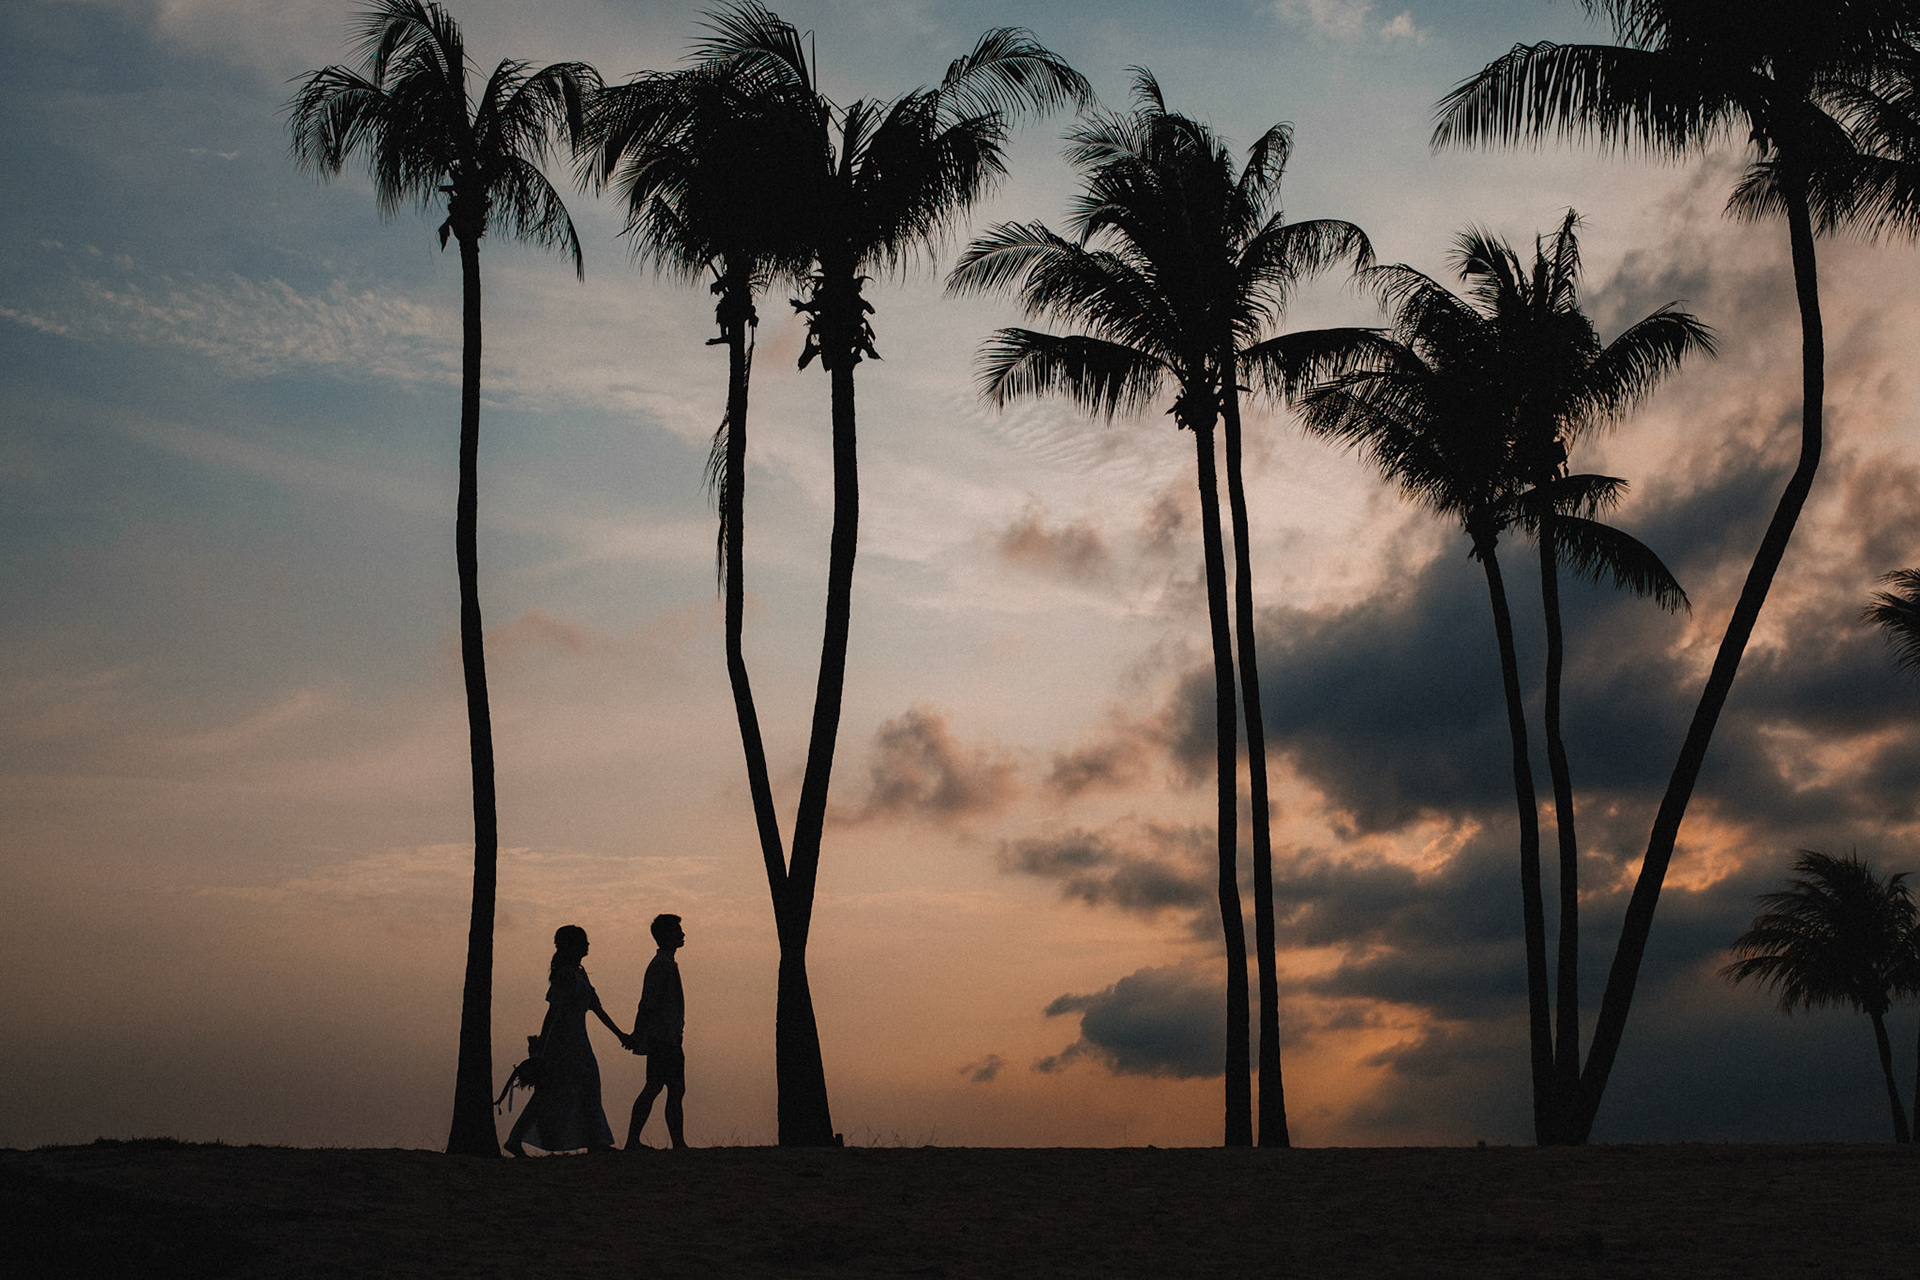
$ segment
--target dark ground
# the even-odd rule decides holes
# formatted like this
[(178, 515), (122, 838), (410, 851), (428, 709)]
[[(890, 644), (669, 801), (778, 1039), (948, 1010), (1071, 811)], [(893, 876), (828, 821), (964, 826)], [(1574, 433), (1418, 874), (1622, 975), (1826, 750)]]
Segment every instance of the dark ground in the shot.
[(810, 1276), (1735, 1277), (1911, 1278), (1920, 1275), (1914, 1226), (1920, 1202), (1920, 1147), (1820, 1145), (1450, 1149), (1172, 1150), (887, 1149), (793, 1150), (750, 1148), (489, 1162), (414, 1151), (205, 1146), (154, 1140), (0, 1153), (0, 1271), (9, 1276)]

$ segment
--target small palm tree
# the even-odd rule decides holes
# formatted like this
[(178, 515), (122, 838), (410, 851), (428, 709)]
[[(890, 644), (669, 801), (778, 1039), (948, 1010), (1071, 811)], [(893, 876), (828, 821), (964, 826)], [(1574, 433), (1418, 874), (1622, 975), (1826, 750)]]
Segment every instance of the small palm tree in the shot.
[[(1504, 242), (1471, 228), (1458, 238), (1452, 260), (1468, 288), (1464, 298), (1404, 264), (1372, 269), (1366, 277), (1394, 313), (1393, 331), (1337, 330), (1291, 335), (1277, 343), (1263, 370), (1271, 387), (1293, 394), (1309, 429), (1365, 448), (1386, 473), (1436, 511), (1460, 519), (1488, 581), (1506, 703), (1518, 821), (1536, 1135), (1542, 1143), (1564, 1141), (1578, 1076), (1578, 858), (1572, 785), (1560, 717), (1563, 642), (1558, 589), (1560, 569), (1651, 597), (1666, 608), (1683, 607), (1687, 596), (1659, 558), (1638, 540), (1598, 519), (1625, 491), (1622, 479), (1567, 473), (1567, 446), (1584, 433), (1618, 420), (1693, 351), (1712, 351), (1711, 337), (1696, 318), (1671, 306), (1654, 312), (1604, 346), (1578, 302), (1577, 215), (1570, 211), (1554, 235), (1538, 239), (1530, 268)], [(1537, 810), (1512, 624), (1497, 548), (1500, 535), (1514, 529), (1533, 534), (1538, 544), (1548, 643), (1546, 722), (1560, 852), (1557, 1018), (1549, 988)]]
[(582, 63), (559, 63), (535, 70), (523, 61), (501, 60), (474, 102), (469, 93), (469, 66), (459, 27), (433, 0), (373, 0), (358, 22), (359, 67), (329, 66), (309, 74), (290, 106), (293, 153), (300, 164), (325, 178), (337, 174), (356, 151), (368, 164), (381, 214), (390, 217), (408, 203), (429, 209), (444, 195), (447, 216), (438, 229), (441, 245), (456, 240), (462, 267), (463, 345), (456, 541), (462, 659), (469, 723), (475, 834), (475, 865), (453, 1115), (447, 1151), (456, 1154), (499, 1155), (491, 1105), (491, 984), (498, 841), (492, 741), (477, 582), (477, 463), (481, 369), (481, 241), (491, 230), (564, 251), (583, 274), (579, 241), (564, 204), (539, 167), (555, 135), (580, 129), (583, 94), (597, 84), (597, 75)]
[(1787, 889), (1758, 897), (1765, 910), (1732, 945), (1737, 959), (1720, 970), (1721, 976), (1737, 984), (1751, 979), (1776, 992), (1782, 1013), (1842, 1004), (1866, 1014), (1871, 1020), (1890, 1106), (1896, 1143), (1910, 1142), (1912, 1134), (1895, 1079), (1885, 1016), (1894, 996), (1913, 990), (1919, 937), (1915, 902), (1903, 871), (1882, 879), (1856, 853), (1842, 858), (1811, 850), (1800, 850)]
[(1454, 90), (1440, 105), (1435, 143), (1513, 143), (1577, 137), (1666, 157), (1683, 155), (1729, 138), (1748, 141), (1755, 167), (1778, 185), (1778, 209), (1785, 215), (1802, 330), (1803, 410), (1799, 459), (1776, 507), (1731, 616), (1659, 808), (1625, 918), (1582, 1077), (1571, 1141), (1586, 1141), (1615, 1060), (1676, 839), (1722, 708), (1817, 471), (1823, 432), (1824, 344), (1816, 268), (1813, 175), (1847, 145), (1835, 115), (1840, 86), (1868, 80), (1920, 18), (1915, 0), (1860, 0), (1815, 4), (1797, 0), (1582, 0), (1611, 19), (1617, 44), (1518, 46)]
[(1029, 394), (1062, 392), (1101, 416), (1143, 407), (1171, 391), (1176, 425), (1194, 431), (1216, 688), (1219, 897), (1227, 949), (1226, 1142), (1251, 1144), (1245, 943), (1236, 864), (1237, 762), (1234, 644), (1229, 628), (1213, 431), (1223, 425), (1236, 558), (1235, 608), (1241, 701), (1247, 716), (1252, 798), (1256, 943), (1261, 995), (1261, 1145), (1288, 1145), (1280, 1061), (1267, 780), (1254, 633), (1248, 518), (1241, 467), (1239, 376), (1300, 278), (1345, 260), (1369, 262), (1371, 250), (1359, 228), (1336, 219), (1287, 224), (1278, 207), (1279, 185), (1291, 147), (1291, 127), (1277, 124), (1255, 143), (1237, 175), (1229, 152), (1205, 125), (1169, 111), (1151, 73), (1139, 71), (1131, 115), (1101, 114), (1069, 134), (1069, 157), (1086, 179), (1066, 238), (1038, 224), (1002, 224), (972, 244), (948, 281), (956, 293), (1016, 288), (1026, 311), (1086, 327), (1088, 333), (1062, 336), (1015, 328), (1000, 330), (984, 352), (985, 391), (998, 405)]
[[(722, 325), (748, 326), (755, 269), (771, 279), (810, 262), (795, 309), (807, 317), (808, 334), (800, 366), (819, 360), (831, 383), (834, 498), (822, 649), (808, 749), (790, 853), (783, 851), (742, 662), (730, 662), (780, 948), (776, 1024), (779, 1130), (782, 1145), (824, 1145), (834, 1138), (805, 959), (845, 677), (859, 510), (854, 368), (877, 352), (863, 287), (872, 276), (899, 269), (951, 230), (1003, 172), (1007, 133), (1019, 115), (1089, 101), (1087, 81), (1021, 28), (993, 28), (950, 66), (938, 87), (916, 89), (890, 101), (860, 100), (842, 108), (820, 93), (804, 42), (793, 26), (752, 0), (716, 14), (686, 84), (717, 83), (721, 103), (713, 112), (668, 110), (664, 116), (690, 122), (619, 142), (621, 153), (640, 164), (686, 165), (684, 178), (639, 178), (627, 184), (630, 202), (645, 190), (651, 202), (636, 229), (676, 259), (709, 257), (721, 270)], [(725, 449), (716, 451), (729, 593), (736, 589), (745, 443), (745, 368), (735, 359)], [(694, 140), (691, 150), (674, 157), (675, 136)], [(777, 214), (770, 224), (752, 212), (756, 206)], [(742, 232), (736, 240), (718, 233), (723, 224)]]
[[(1881, 579), (1888, 589), (1876, 592), (1864, 613), (1865, 620), (1881, 628), (1892, 652), (1896, 666), (1910, 672), (1920, 673), (1920, 570), (1904, 569), (1891, 572)], [(1920, 1039), (1917, 1039), (1913, 1112), (1916, 1139), (1920, 1141)], [(1906, 990), (1920, 992), (1920, 937), (1916, 937), (1913, 971), (1906, 975)]]

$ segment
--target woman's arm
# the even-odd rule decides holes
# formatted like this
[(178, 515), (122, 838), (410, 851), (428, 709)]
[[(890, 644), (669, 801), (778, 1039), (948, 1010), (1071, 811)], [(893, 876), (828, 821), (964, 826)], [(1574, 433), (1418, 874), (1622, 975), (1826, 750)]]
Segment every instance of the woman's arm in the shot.
[(629, 1043), (630, 1036), (624, 1031), (607, 1015), (602, 1007), (596, 1002), (591, 1010), (607, 1028), (611, 1032), (615, 1035), (620, 1044), (624, 1047)]

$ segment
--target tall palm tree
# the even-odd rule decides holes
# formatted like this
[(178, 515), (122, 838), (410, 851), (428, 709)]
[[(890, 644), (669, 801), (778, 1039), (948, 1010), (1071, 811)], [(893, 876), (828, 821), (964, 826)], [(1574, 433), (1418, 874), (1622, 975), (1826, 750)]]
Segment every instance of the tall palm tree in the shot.
[(1089, 332), (1071, 337), (1004, 328), (984, 351), (985, 390), (998, 404), (1028, 394), (1059, 391), (1102, 416), (1141, 407), (1173, 391), (1176, 424), (1195, 433), (1216, 690), (1219, 898), (1227, 950), (1226, 1141), (1231, 1145), (1252, 1143), (1244, 928), (1237, 871), (1237, 743), (1233, 636), (1228, 627), (1223, 539), (1219, 515), (1214, 430), (1223, 424), (1236, 558), (1235, 608), (1241, 705), (1246, 709), (1251, 777), (1256, 939), (1261, 1001), (1259, 1137), (1262, 1145), (1288, 1145), (1280, 1055), (1267, 780), (1254, 634), (1249, 525), (1241, 466), (1240, 364), (1276, 320), (1297, 281), (1343, 259), (1368, 262), (1371, 248), (1358, 228), (1335, 219), (1287, 224), (1278, 207), (1279, 185), (1291, 147), (1290, 125), (1276, 125), (1255, 143), (1238, 175), (1226, 147), (1205, 125), (1169, 111), (1151, 73), (1139, 71), (1131, 115), (1100, 114), (1070, 133), (1069, 157), (1086, 179), (1065, 238), (1038, 224), (1004, 224), (974, 242), (948, 280), (956, 293), (1015, 288), (1028, 312), (1084, 326)]
[(1477, 230), (1463, 235), (1457, 260), (1470, 296), (1493, 321), (1524, 382), (1515, 406), (1515, 466), (1527, 488), (1517, 497), (1517, 521), (1536, 538), (1545, 629), (1544, 731), (1555, 806), (1558, 859), (1555, 1006), (1555, 1140), (1578, 1101), (1580, 1061), (1579, 940), (1579, 858), (1573, 788), (1562, 723), (1564, 640), (1558, 573), (1563, 565), (1590, 579), (1608, 578), (1670, 610), (1687, 606), (1686, 594), (1658, 557), (1633, 538), (1593, 517), (1617, 504), (1625, 486), (1609, 477), (1569, 475), (1568, 450), (1583, 434), (1615, 424), (1690, 352), (1713, 353), (1711, 332), (1695, 317), (1671, 304), (1636, 322), (1605, 346), (1579, 302), (1578, 214), (1570, 208), (1552, 236), (1537, 238), (1530, 267), (1505, 243)]
[[(719, 338), (728, 356), (726, 405), (707, 466), (718, 507), (717, 561), (724, 602), (725, 654), (759, 842), (779, 917), (784, 919), (787, 858), (744, 647), (745, 490), (750, 380), (757, 320), (754, 296), (776, 280), (802, 278), (812, 258), (789, 209), (787, 192), (803, 184), (821, 160), (825, 105), (819, 96), (770, 83), (703, 43), (708, 57), (698, 65), (671, 73), (647, 73), (593, 95), (588, 104), (583, 172), (595, 186), (612, 186), (626, 205), (626, 233), (636, 254), (670, 277), (691, 281), (711, 273)], [(816, 1034), (811, 1041), (812, 1062), (790, 1051), (781, 1060), (782, 1140), (830, 1141), (832, 1131)], [(714, 13), (709, 28), (718, 38), (792, 44), (787, 61), (802, 62), (797, 32), (762, 8), (743, 6)], [(780, 1025), (789, 1029), (807, 1022), (789, 1011), (799, 998), (788, 992)]]
[(458, 25), (434, 0), (375, 0), (360, 16), (357, 33), (358, 67), (332, 65), (309, 74), (290, 106), (293, 155), (323, 178), (339, 173), (350, 155), (360, 152), (369, 166), (381, 215), (392, 216), (409, 203), (428, 209), (445, 196), (447, 216), (438, 229), (442, 248), (451, 236), (458, 244), (462, 269), (463, 345), (456, 541), (462, 663), (468, 712), (475, 835), (474, 879), (449, 1154), (499, 1155), (492, 1103), (490, 1007), (498, 842), (492, 740), (477, 584), (477, 465), (482, 341), (479, 245), (490, 230), (566, 252), (583, 278), (580, 243), (561, 198), (538, 167), (557, 133), (579, 130), (583, 94), (599, 83), (591, 67), (563, 62), (535, 70), (525, 62), (504, 58), (487, 79), (476, 102), (469, 94), (469, 65)]
[(1800, 850), (1787, 890), (1761, 895), (1758, 900), (1766, 909), (1732, 945), (1737, 959), (1720, 970), (1721, 976), (1736, 984), (1751, 979), (1777, 992), (1781, 1012), (1843, 1004), (1866, 1014), (1872, 1022), (1897, 1142), (1908, 1143), (1913, 1137), (1895, 1079), (1885, 1017), (1893, 996), (1912, 990), (1918, 923), (1914, 899), (1903, 871), (1882, 879), (1855, 854), (1840, 858), (1812, 850)]
[[(1559, 716), (1563, 654), (1557, 575), (1564, 568), (1679, 608), (1686, 596), (1659, 558), (1635, 538), (1595, 518), (1617, 502), (1626, 483), (1613, 477), (1567, 473), (1567, 445), (1583, 433), (1618, 419), (1693, 350), (1711, 350), (1711, 337), (1695, 317), (1667, 306), (1603, 345), (1578, 303), (1577, 215), (1570, 212), (1552, 238), (1538, 238), (1530, 269), (1507, 244), (1471, 228), (1457, 239), (1452, 261), (1468, 286), (1465, 298), (1405, 265), (1375, 268), (1366, 277), (1394, 313), (1392, 332), (1337, 330), (1294, 335), (1275, 344), (1264, 373), (1269, 387), (1292, 392), (1309, 429), (1363, 447), (1387, 474), (1434, 510), (1460, 519), (1487, 577), (1507, 713), (1517, 811), (1536, 1140), (1564, 1141), (1578, 1042), (1578, 859), (1572, 786)], [(1546, 682), (1548, 752), (1555, 793), (1560, 856), (1557, 1004), (1549, 987), (1537, 810), (1512, 621), (1497, 550), (1500, 535), (1518, 528), (1537, 541), (1548, 639)]]
[[(721, 321), (730, 349), (729, 407), (724, 448), (715, 450), (729, 603), (729, 661), (780, 948), (776, 1022), (779, 1132), (782, 1145), (824, 1145), (835, 1140), (805, 960), (844, 685), (859, 511), (854, 369), (876, 351), (864, 286), (870, 276), (900, 269), (951, 229), (1004, 171), (1004, 143), (1017, 116), (1089, 100), (1086, 80), (1021, 28), (993, 28), (950, 66), (940, 84), (885, 101), (862, 99), (842, 108), (821, 93), (799, 32), (762, 5), (749, 0), (717, 13), (682, 86), (719, 85), (716, 109), (664, 113), (687, 122), (683, 133), (660, 127), (618, 150), (637, 165), (683, 166), (679, 177), (635, 176), (628, 186), (630, 211), (643, 191), (650, 202), (635, 229), (675, 260), (713, 261), (720, 273)], [(834, 488), (824, 632), (809, 743), (790, 852), (783, 850), (738, 637), (745, 451), (746, 330), (751, 328), (753, 285), (810, 265), (796, 309), (809, 320), (801, 368), (818, 359), (830, 378)], [(678, 137), (687, 147), (680, 154), (649, 154), (650, 146)], [(618, 136), (610, 131), (600, 153), (602, 173)]]
[(1897, 40), (1914, 29), (1920, 8), (1913, 0), (1836, 0), (1811, 6), (1799, 0), (1582, 0), (1611, 19), (1617, 44), (1519, 46), (1455, 89), (1440, 104), (1434, 142), (1511, 144), (1554, 136), (1590, 138), (1606, 146), (1677, 157), (1721, 140), (1747, 140), (1755, 165), (1779, 185), (1778, 208), (1785, 214), (1802, 330), (1803, 415), (1799, 458), (1759, 546), (1691, 721), (1649, 838), (1601, 1003), (1569, 1138), (1586, 1141), (1615, 1060), (1678, 831), (1737, 669), (1817, 471), (1822, 441), (1824, 353), (1810, 187), (1813, 171), (1849, 145), (1831, 112), (1837, 87), (1867, 78)]

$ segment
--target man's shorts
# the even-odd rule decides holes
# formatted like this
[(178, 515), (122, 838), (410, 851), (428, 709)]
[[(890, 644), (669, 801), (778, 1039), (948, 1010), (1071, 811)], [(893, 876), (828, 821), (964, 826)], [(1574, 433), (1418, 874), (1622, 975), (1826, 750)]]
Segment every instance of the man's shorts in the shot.
[(682, 1046), (661, 1041), (653, 1041), (648, 1047), (645, 1083), (646, 1087), (658, 1086), (676, 1090), (685, 1090), (685, 1054)]

